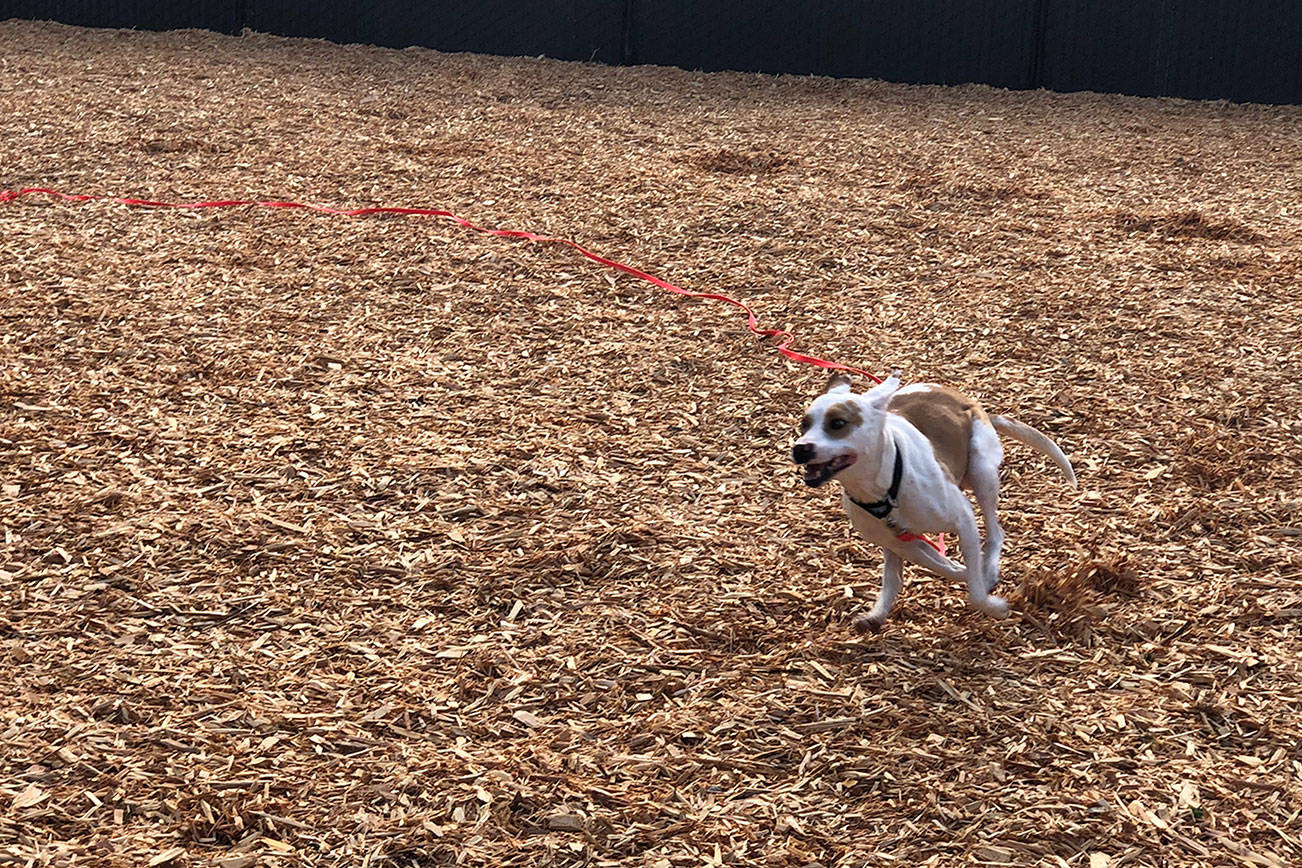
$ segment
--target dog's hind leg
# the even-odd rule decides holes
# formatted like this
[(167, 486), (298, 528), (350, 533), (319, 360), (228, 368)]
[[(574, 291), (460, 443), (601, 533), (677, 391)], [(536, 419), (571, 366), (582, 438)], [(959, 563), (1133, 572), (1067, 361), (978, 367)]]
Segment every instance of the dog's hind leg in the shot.
[(998, 583), (999, 564), (1005, 537), (997, 515), (998, 498), (1000, 485), (999, 468), (1003, 455), (1003, 450), (997, 434), (991, 426), (979, 422), (974, 425), (970, 446), (970, 459), (966, 483), (975, 496), (985, 524), (986, 540), (982, 550), (982, 560), (986, 592), (992, 591)]
[(968, 601), (970, 605), (995, 618), (1006, 617), (1008, 609), (1007, 603), (1003, 598), (988, 594), (985, 574), (982, 568), (982, 543), (976, 517), (968, 507), (958, 524), (957, 532), (966, 568), (965, 577), (968, 588)]
[(877, 601), (869, 613), (854, 618), (853, 625), (859, 631), (870, 630), (875, 633), (880, 631), (902, 587), (903, 561), (900, 555), (889, 549), (884, 549), (884, 562), (882, 587)]

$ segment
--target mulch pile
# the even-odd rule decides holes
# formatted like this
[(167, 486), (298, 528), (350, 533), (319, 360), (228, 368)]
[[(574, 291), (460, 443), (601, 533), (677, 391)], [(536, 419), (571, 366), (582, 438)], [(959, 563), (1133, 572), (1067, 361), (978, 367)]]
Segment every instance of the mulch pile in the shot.
[(852, 537), (833, 486), (809, 492), (787, 460), (794, 424), (826, 374), (784, 362), (727, 307), (677, 298), (548, 246), (485, 238), (433, 219), (341, 218), (253, 209), (180, 213), (29, 198), (0, 207), (0, 863), (43, 865), (811, 865), (1278, 866), (1302, 864), (1302, 304), (1302, 109), (571, 64), (198, 33), (148, 34), (0, 23), (0, 184), (176, 200), (276, 197), (340, 206), (407, 204), (448, 208), (487, 225), (567, 236), (693, 289), (736, 293), (816, 355), (958, 387), (1054, 436), (1074, 459), (1083, 487), (1069, 492), (1042, 458), (1011, 443), (1005, 468), (1003, 585), (1015, 612), (1003, 623), (967, 611), (959, 585), (912, 571), (900, 605), (880, 637), (850, 629), (876, 591), (881, 556)]

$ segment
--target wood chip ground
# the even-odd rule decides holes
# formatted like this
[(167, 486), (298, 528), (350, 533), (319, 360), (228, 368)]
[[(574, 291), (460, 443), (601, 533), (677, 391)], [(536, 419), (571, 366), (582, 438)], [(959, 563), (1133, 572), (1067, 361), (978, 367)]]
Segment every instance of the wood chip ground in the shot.
[(677, 298), (548, 246), (484, 238), (430, 219), (348, 219), (254, 209), (181, 213), (26, 199), (0, 207), (0, 863), (42, 865), (960, 866), (1281, 866), (1302, 864), (1302, 382), (1302, 109), (573, 64), (198, 33), (151, 34), (0, 23), (0, 184), (177, 200), (272, 196), (332, 205), (415, 204), (449, 208), (488, 225), (554, 232), (693, 288), (738, 294), (814, 354), (956, 386), (1059, 439), (1084, 482), (1070, 493), (1041, 458), (1010, 444), (1002, 510), (1010, 536), (1002, 577), (1016, 612), (1000, 624), (967, 611), (956, 584), (914, 573), (884, 634), (861, 638), (848, 625), (875, 593), (881, 556), (852, 537), (833, 489), (806, 491), (787, 459), (794, 424), (825, 375), (784, 362), (727, 307)]

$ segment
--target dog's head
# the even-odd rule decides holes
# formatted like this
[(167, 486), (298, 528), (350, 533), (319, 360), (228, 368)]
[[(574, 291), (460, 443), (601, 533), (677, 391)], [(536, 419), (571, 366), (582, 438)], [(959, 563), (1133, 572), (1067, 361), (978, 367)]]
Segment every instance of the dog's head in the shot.
[(804, 480), (809, 487), (819, 487), (859, 461), (866, 451), (879, 448), (886, 421), (886, 407), (891, 397), (900, 385), (900, 372), (896, 369), (887, 379), (867, 392), (858, 395), (852, 392), (850, 379), (843, 374), (834, 374), (829, 382), (827, 391), (813, 402), (800, 422), (801, 437), (795, 443), (792, 453), (793, 462), (805, 467)]

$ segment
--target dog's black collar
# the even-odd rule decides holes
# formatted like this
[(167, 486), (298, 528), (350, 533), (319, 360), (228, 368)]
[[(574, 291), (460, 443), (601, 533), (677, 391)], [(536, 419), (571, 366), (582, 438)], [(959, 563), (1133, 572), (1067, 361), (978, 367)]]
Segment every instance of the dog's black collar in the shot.
[(850, 500), (856, 505), (877, 519), (885, 519), (897, 504), (897, 497), (900, 489), (903, 467), (902, 452), (897, 441), (892, 437), (892, 442), (895, 448), (895, 455), (893, 468), (892, 481), (884, 499), (869, 503), (858, 500), (850, 496)]

